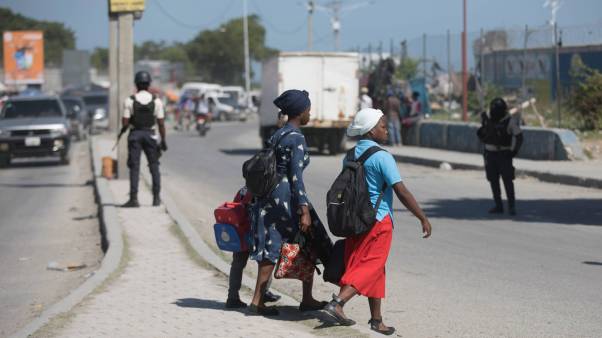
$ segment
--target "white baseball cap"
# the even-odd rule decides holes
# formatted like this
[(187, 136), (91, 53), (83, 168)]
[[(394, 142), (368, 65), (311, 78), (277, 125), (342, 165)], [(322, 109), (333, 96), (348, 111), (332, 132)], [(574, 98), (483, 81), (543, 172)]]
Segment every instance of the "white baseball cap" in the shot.
[(382, 111), (378, 109), (368, 108), (364, 108), (357, 113), (354, 118), (352, 122), (346, 130), (347, 136), (352, 137), (364, 135), (374, 128), (382, 117), (384, 115)]

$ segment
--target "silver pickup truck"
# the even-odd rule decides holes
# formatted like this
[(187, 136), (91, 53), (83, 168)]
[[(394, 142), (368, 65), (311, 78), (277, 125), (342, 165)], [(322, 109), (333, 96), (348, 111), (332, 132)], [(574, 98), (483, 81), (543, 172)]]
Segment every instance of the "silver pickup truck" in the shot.
[(70, 160), (70, 127), (65, 108), (58, 96), (29, 96), (27, 97), (13, 97), (5, 102), (0, 113), (0, 166), (6, 166), (10, 164), (11, 159), (19, 157), (31, 157), (58, 156), (62, 164), (68, 164)]

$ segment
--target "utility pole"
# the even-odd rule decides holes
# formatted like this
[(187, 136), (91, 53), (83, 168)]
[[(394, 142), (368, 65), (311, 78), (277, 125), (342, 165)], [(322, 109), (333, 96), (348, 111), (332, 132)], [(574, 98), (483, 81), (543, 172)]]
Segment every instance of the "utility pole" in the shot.
[(383, 44), (382, 40), (380, 41), (379, 42), (379, 63), (382, 62), (383, 58)]
[(561, 95), (560, 72), (560, 56), (559, 58), (560, 51), (561, 39), (559, 36), (558, 27), (556, 22), (554, 22), (554, 30), (555, 52), (555, 66), (556, 88), (556, 98), (557, 120), (557, 127), (560, 128), (561, 126)]
[(427, 77), (427, 37), (426, 33), (423, 33), (422, 46), (422, 53), (423, 73), (423, 77), (426, 85)]
[(480, 111), (484, 111), (485, 103), (484, 83), (483, 79), (484, 69), (484, 46), (485, 42), (484, 35), (484, 31), (482, 27), (480, 31), (479, 56), (479, 75), (478, 79), (479, 85), (479, 95), (480, 107)]
[(447, 31), (447, 58), (448, 80), (448, 90), (447, 94), (448, 104), (448, 112), (451, 112), (451, 102), (452, 102), (451, 98), (453, 91), (452, 71), (451, 60), (451, 36), (449, 28)]
[(243, 18), (244, 48), (245, 70), (245, 84), (247, 107), (250, 107), (250, 71), (249, 48), (248, 26), (247, 7), (247, 0), (243, 0)]
[(312, 0), (313, 9), (316, 9), (325, 11), (330, 12), (331, 16), (331, 22), (334, 35), (335, 43), (335, 51), (338, 51), (340, 48), (340, 38), (341, 22), (340, 18), (342, 12), (347, 11), (353, 10), (361, 7), (373, 3), (373, 0), (357, 3), (347, 6), (341, 6), (342, 0), (334, 0), (324, 6), (315, 4)]
[(335, 39), (335, 51), (338, 51), (340, 48), (340, 31), (341, 27), (340, 18), (340, 6), (341, 2), (338, 0), (332, 2), (332, 8), (333, 12), (332, 25), (334, 33)]
[(393, 40), (394, 39), (390, 38), (390, 53), (389, 57), (392, 59), (394, 59), (394, 51)]
[(527, 66), (527, 56), (528, 38), (529, 32), (528, 25), (525, 25), (524, 40), (523, 50), (522, 61), (523, 64), (521, 78), (521, 91), (522, 99), (523, 101), (527, 100), (526, 78), (527, 74), (528, 67)]
[(313, 15), (315, 7), (314, 1), (313, 0), (309, 0), (308, 3), (308, 45), (307, 50), (310, 51), (312, 50), (313, 41)]
[(120, 124), (119, 117), (119, 106), (118, 97), (119, 93), (118, 78), (118, 22), (117, 15), (114, 14), (109, 16), (109, 49), (108, 53), (109, 71), (109, 80), (110, 84), (109, 91), (109, 112), (110, 132), (117, 133)]
[(371, 71), (373, 66), (372, 51), (372, 45), (370, 42), (368, 47), (369, 59), (369, 70)]
[[(122, 120), (125, 99), (133, 93), (133, 82), (134, 78), (133, 61), (133, 26), (134, 16), (132, 12), (127, 12), (118, 14), (119, 37), (118, 42), (119, 46), (118, 51), (118, 100), (117, 104), (119, 108), (119, 116), (118, 121)], [(117, 173), (119, 179), (129, 178), (129, 171), (127, 165), (127, 142), (119, 142), (118, 151), (118, 168)]]
[(467, 0), (463, 0), (463, 21), (462, 44), (462, 93), (463, 121), (468, 122), (468, 81), (467, 58)]

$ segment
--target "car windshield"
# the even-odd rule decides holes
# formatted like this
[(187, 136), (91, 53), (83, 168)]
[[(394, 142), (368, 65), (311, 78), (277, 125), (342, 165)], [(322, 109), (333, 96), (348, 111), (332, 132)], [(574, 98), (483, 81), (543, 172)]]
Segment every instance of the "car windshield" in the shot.
[(59, 117), (63, 115), (59, 104), (57, 100), (46, 99), (48, 100), (37, 100), (15, 101), (8, 101), (4, 107), (2, 114), (2, 118), (6, 119), (17, 118), (29, 118), (52, 117)]
[(104, 95), (98, 95), (94, 96), (84, 96), (83, 98), (86, 105), (106, 105), (108, 102), (108, 96)]

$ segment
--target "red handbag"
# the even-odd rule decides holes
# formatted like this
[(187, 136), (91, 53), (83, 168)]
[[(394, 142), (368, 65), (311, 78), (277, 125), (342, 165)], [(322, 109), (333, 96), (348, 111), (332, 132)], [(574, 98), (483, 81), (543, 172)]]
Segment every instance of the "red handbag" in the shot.
[(283, 243), (281, 247), (280, 256), (275, 268), (274, 275), (275, 279), (280, 279), (284, 278), (289, 279), (297, 279), (305, 282), (312, 281), (315, 268), (314, 263), (303, 253), (299, 244), (297, 243)]

